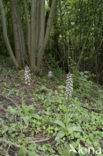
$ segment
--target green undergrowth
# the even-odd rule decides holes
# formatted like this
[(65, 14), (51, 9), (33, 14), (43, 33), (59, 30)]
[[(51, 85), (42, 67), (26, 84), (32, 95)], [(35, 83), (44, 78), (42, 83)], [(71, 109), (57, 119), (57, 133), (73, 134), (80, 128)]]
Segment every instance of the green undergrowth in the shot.
[[(35, 78), (34, 85), (27, 87), (25, 93), (19, 86), (25, 87), (23, 76), (23, 72), (22, 74), (18, 72), (18, 75), (14, 75), (19, 77), (19, 81), (15, 81), (5, 80), (1, 83), (2, 92), (7, 98), (11, 99), (15, 97), (20, 97), (21, 101), (21, 104), (12, 106), (8, 104), (6, 112), (3, 116), (4, 117), (0, 116), (0, 151), (1, 155), (8, 155), (12, 156), (15, 152), (16, 154), (22, 156), (40, 156), (38, 155), (52, 156), (61, 155), (59, 156), (88, 155), (103, 155), (103, 152), (101, 147), (103, 144), (103, 89), (89, 80), (90, 75), (89, 72), (78, 72), (73, 74), (74, 84), (74, 88), (73, 97), (66, 100), (64, 95), (65, 89), (65, 81), (56, 79), (50, 80), (46, 77), (39, 77), (32, 75), (32, 79)], [(14, 76), (13, 74), (14, 70), (8, 70), (2, 69), (3, 74), (13, 78)], [(27, 104), (26, 99), (27, 97), (32, 100), (32, 103)], [(96, 150), (89, 152), (88, 147), (92, 147)], [(71, 145), (75, 150), (75, 152), (69, 152), (71, 149)], [(79, 147), (83, 148), (79, 151)]]

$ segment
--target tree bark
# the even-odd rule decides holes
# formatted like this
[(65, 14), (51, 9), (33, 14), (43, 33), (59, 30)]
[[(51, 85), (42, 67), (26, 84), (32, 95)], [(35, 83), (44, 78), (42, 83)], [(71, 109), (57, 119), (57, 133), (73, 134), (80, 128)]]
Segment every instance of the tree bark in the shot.
[(0, 8), (2, 23), (3, 31), (3, 35), (7, 49), (12, 60), (14, 64), (18, 69), (19, 65), (13, 53), (13, 51), (10, 44), (7, 33), (6, 19), (5, 16), (4, 9), (3, 5), (2, 0), (0, 0)]
[(10, 0), (11, 10), (12, 19), (13, 27), (14, 36), (15, 50), (16, 55), (18, 62), (20, 66), (24, 66), (25, 64), (26, 53), (26, 49), (25, 45), (24, 36), (23, 32), (22, 27), (20, 16), (18, 5), (18, 4), (17, 0)]
[[(28, 60), (26, 60), (26, 49), (24, 37), (21, 20), (19, 7), (18, 6), (18, 0), (10, 0), (11, 12), (12, 17), (13, 31), (15, 48), (15, 52), (18, 63), (20, 66), (24, 66), (25, 64), (25, 60), (29, 62), (32, 70), (37, 72), (41, 68), (42, 62), (43, 57), (46, 46), (48, 41), (51, 28), (54, 16), (56, 5), (57, 0), (50, 0), (49, 2), (51, 3), (50, 12), (48, 18), (46, 30), (45, 29), (45, 0), (32, 0), (31, 3), (31, 15), (29, 20), (29, 14), (27, 6), (26, 0), (24, 0), (22, 1), (24, 6), (25, 17), (27, 26), (26, 28), (27, 32), (26, 37), (27, 35), (27, 42)], [(0, 1), (1, 3), (1, 0)]]
[(28, 14), (28, 10), (26, 0), (23, 0), (24, 8), (26, 20), (27, 28), (27, 50), (29, 56), (30, 53), (30, 22)]
[(39, 41), (38, 45), (39, 43), (38, 48), (38, 56), (39, 58), (39, 54), (42, 49), (43, 44), (44, 40), (44, 36), (45, 26), (45, 0), (43, 0), (41, 1), (40, 10), (40, 20), (39, 33)]
[(31, 68), (32, 70), (36, 70), (36, 47), (35, 49), (36, 45), (36, 0), (32, 0), (31, 5), (31, 24), (30, 28), (31, 26), (30, 33), (30, 62)]
[(42, 64), (42, 60), (44, 53), (48, 40), (51, 28), (54, 16), (56, 5), (57, 0), (56, 2), (56, 0), (52, 0), (52, 3), (49, 16), (48, 20), (47, 25), (46, 31), (43, 44), (42, 47), (38, 53), (38, 65), (37, 63), (38, 70)]

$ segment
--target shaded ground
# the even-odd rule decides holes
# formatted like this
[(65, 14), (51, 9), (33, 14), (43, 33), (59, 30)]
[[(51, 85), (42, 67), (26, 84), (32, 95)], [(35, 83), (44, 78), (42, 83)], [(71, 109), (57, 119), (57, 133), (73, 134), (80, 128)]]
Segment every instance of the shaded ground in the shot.
[[(0, 64), (0, 118), (6, 120), (7, 120), (6, 115), (8, 112), (7, 110), (8, 106), (15, 107), (15, 106), (17, 107), (22, 105), (22, 100), (25, 99), (25, 104), (29, 106), (30, 105), (34, 105), (36, 109), (36, 112), (42, 111), (43, 109), (41, 102), (37, 103), (34, 102), (34, 98), (35, 90), (39, 89), (42, 85), (44, 85), (51, 89), (56, 89), (56, 85), (55, 81), (48, 80), (47, 76), (45, 77), (42, 76), (42, 78), (33, 74), (32, 75), (32, 79), (31, 84), (30, 86), (26, 85), (25, 86), (24, 77), (24, 72), (23, 70), (19, 71), (15, 70), (15, 69), (12, 65), (8, 66), (8, 63), (6, 66), (6, 62), (1, 61)], [(54, 136), (47, 136), (40, 133), (40, 134), (38, 133), (35, 137), (34, 139), (37, 144), (42, 144), (50, 142), (51, 144), (54, 140)], [(10, 156), (16, 156), (18, 155), (18, 151), (19, 145), (16, 147), (10, 142), (4, 140), (4, 145), (6, 142), (7, 146), (5, 146), (6, 149), (10, 146), (9, 152)], [(36, 153), (42, 156), (46, 156), (39, 151), (36, 151)], [(26, 132), (29, 133), (29, 132), (30, 131)], [(0, 154), (3, 155), (3, 154), (4, 153)], [(16, 122), (17, 118), (15, 121)], [(52, 86), (51, 84), (52, 82)], [(10, 115), (9, 117), (11, 117)]]
[[(69, 146), (70, 142), (77, 147), (80, 143), (84, 147), (88, 148), (93, 146), (94, 148), (103, 146), (103, 111), (103, 91), (102, 87), (95, 84), (88, 89), (88, 87), (83, 90), (78, 91), (79, 89), (75, 87), (76, 82), (74, 82), (74, 95), (73, 99), (69, 101), (65, 101), (64, 92), (65, 81), (56, 79), (49, 80), (46, 75), (44, 76), (37, 76), (32, 73), (32, 79), (31, 86), (25, 85), (24, 78), (24, 70), (18, 71), (8, 61), (4, 63), (3, 58), (0, 62), (0, 127), (0, 144), (0, 151), (2, 151), (1, 156), (7, 156), (7, 152), (11, 156), (19, 156), (19, 150), (21, 150), (21, 156), (29, 156), (30, 151), (33, 151), (30, 156), (68, 156)], [(89, 82), (84, 81), (83, 84), (86, 87), (85, 82), (88, 86)], [(81, 84), (81, 80), (77, 82)], [(75, 154), (71, 153), (71, 156)]]

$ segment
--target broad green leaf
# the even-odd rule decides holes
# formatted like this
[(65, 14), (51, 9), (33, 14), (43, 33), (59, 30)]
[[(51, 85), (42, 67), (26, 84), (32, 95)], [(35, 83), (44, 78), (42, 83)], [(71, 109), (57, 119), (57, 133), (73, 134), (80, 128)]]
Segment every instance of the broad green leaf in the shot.
[(60, 140), (65, 136), (65, 132), (61, 131), (57, 134), (57, 135), (55, 139), (59, 144), (60, 142)]
[(14, 108), (10, 106), (9, 105), (8, 110), (9, 112), (14, 115), (17, 113), (16, 108)]
[(26, 148), (22, 147), (21, 147), (19, 151), (20, 156), (25, 156), (27, 152)]
[(71, 126), (71, 125), (67, 127), (67, 129), (69, 133), (76, 132), (82, 132), (82, 131), (81, 127), (77, 126)]
[(54, 121), (54, 123), (60, 126), (65, 129), (65, 125), (62, 121), (58, 120)]
[(23, 120), (26, 125), (28, 126), (30, 118), (28, 117), (30, 116), (28, 116), (22, 117)]

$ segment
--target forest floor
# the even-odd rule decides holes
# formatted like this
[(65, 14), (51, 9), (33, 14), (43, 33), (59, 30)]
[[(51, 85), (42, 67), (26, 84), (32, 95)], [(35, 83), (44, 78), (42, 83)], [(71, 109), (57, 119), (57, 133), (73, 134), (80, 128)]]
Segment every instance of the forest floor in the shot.
[[(65, 87), (65, 81), (61, 78), (55, 78), (50, 80), (47, 76), (37, 76), (32, 73), (31, 86), (25, 85), (24, 76), (24, 70), (17, 71), (6, 59), (5, 63), (2, 59), (0, 62), (0, 156), (56, 156), (91, 155), (96, 155), (98, 154), (103, 155), (102, 151), (103, 145), (103, 91), (102, 87), (87, 80), (83, 76), (82, 79), (83, 83), (79, 80), (81, 82), (75, 82), (75, 88), (73, 96), (73, 99), (66, 100), (64, 95)], [(76, 152), (69, 152), (71, 148), (71, 144), (75, 151)], [(84, 90), (82, 89), (81, 84), (84, 86)], [(77, 148), (82, 147), (81, 151)], [(90, 148), (94, 148), (91, 151)]]

